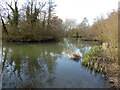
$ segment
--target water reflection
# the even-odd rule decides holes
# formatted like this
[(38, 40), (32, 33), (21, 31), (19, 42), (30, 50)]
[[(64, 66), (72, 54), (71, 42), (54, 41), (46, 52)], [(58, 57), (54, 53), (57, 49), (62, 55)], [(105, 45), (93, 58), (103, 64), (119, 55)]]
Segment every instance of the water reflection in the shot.
[[(76, 87), (80, 88), (89, 87), (97, 87), (95, 88), (101, 87), (105, 87), (106, 83), (105, 83), (104, 79), (102, 79), (100, 74), (98, 74), (94, 73), (94, 70), (85, 69), (88, 68), (83, 66), (82, 66), (80, 62), (81, 61), (75, 61), (70, 58), (73, 53), (77, 52), (81, 53), (81, 55), (86, 51), (90, 50), (90, 47), (93, 45), (98, 44), (100, 43), (90, 42), (84, 42), (74, 39), (70, 39), (64, 39), (64, 41), (59, 43), (38, 43), (32, 44), (34, 43), (29, 44), (21, 43), (19, 44), (15, 43), (3, 44), (3, 55), (2, 59), (3, 67), (2, 65), (3, 77), (3, 88), (10, 88), (14, 87), (18, 88), (28, 88), (26, 87), (38, 88), (43, 87), (41, 88), (53, 87), (57, 87), (61, 88), (64, 87), (68, 88)], [(55, 77), (57, 77), (56, 78), (48, 82), (45, 82), (48, 80), (54, 77)]]

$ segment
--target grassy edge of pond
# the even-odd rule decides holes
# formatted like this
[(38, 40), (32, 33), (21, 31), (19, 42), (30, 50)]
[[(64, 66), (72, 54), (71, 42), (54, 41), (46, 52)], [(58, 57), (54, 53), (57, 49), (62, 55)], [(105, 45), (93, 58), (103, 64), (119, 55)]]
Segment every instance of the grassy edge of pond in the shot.
[(92, 47), (90, 51), (85, 53), (84, 52), (83, 59), (81, 61), (82, 65), (84, 65), (91, 69), (91, 71), (94, 67), (95, 72), (97, 72), (103, 74), (104, 74), (104, 78), (110, 83), (110, 87), (113, 88), (118, 88), (118, 66), (117, 62), (110, 57), (106, 55), (106, 50), (105, 52), (102, 48), (102, 46), (95, 46), (93, 47)]

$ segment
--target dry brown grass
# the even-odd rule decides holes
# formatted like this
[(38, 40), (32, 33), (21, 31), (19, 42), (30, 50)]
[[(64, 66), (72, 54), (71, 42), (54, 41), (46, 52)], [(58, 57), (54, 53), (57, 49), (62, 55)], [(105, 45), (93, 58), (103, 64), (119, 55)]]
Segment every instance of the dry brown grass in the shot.
[(112, 55), (110, 56), (117, 60), (118, 58), (118, 12), (114, 10), (112, 13), (108, 14), (108, 18), (106, 19), (102, 18), (102, 17), (98, 20), (95, 22), (94, 23), (92, 27), (92, 28), (95, 32), (96, 29), (97, 33), (97, 39), (102, 40), (100, 41), (107, 42), (109, 44), (108, 51), (109, 55)]

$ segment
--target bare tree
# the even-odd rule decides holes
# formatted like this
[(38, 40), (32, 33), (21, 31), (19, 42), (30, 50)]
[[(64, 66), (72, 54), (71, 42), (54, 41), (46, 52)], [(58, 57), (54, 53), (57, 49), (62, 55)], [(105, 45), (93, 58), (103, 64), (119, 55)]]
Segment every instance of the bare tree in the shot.
[(64, 23), (64, 29), (67, 31), (72, 29), (76, 27), (76, 23), (77, 24), (75, 19), (66, 19)]

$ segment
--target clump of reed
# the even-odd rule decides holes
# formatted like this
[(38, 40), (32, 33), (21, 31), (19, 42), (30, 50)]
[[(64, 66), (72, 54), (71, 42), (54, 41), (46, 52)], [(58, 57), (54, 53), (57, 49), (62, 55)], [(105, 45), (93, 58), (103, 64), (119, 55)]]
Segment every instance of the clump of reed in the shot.
[(81, 61), (82, 65), (86, 66), (87, 67), (91, 70), (95, 69), (94, 70), (94, 71), (102, 74), (106, 74), (107, 73), (107, 69), (106, 66), (100, 66), (99, 60), (100, 61), (101, 59), (101, 61), (105, 61), (105, 58), (100, 59), (102, 58), (99, 57), (99, 58), (93, 54), (101, 52), (102, 50), (100, 46), (94, 46), (94, 48), (93, 46), (89, 52), (85, 52), (83, 56), (83, 59)]

